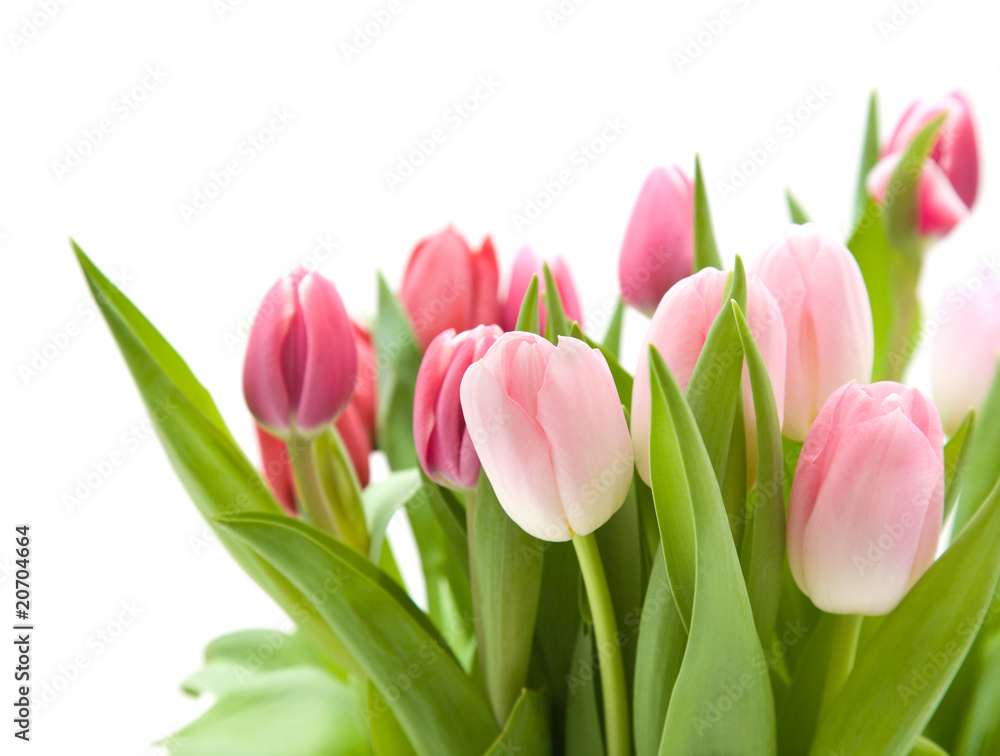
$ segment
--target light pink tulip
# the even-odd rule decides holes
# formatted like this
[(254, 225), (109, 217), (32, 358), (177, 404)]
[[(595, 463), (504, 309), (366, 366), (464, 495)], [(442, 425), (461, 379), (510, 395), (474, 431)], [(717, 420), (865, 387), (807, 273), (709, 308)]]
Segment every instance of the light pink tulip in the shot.
[(478, 252), (471, 250), (465, 240), (450, 227), (420, 242), (412, 252), (403, 277), (400, 298), (409, 315), (421, 347), (425, 348), (437, 334), (450, 328), (460, 332), (481, 324), (496, 324), (500, 320), (497, 297), (499, 274), (496, 256), (491, 240), (487, 236)]
[(483, 358), (487, 351), (503, 333), (498, 325), (476, 327), (457, 335), (450, 329), (438, 335), (428, 347), (421, 363), (416, 382), (413, 424), (416, 449), (420, 464), (429, 477), (443, 485), (456, 489), (474, 489), (479, 479), (480, 463), (462, 411), (460, 392), (462, 380), (469, 365)]
[[(631, 415), (631, 428), (637, 472), (648, 485), (651, 481), (649, 451), (651, 424), (651, 403), (648, 346), (652, 343), (662, 355), (682, 390), (686, 390), (712, 324), (720, 311), (727, 288), (727, 273), (713, 268), (706, 268), (676, 284), (662, 299), (651, 320), (640, 354), (633, 387)], [(779, 413), (779, 423), (783, 412), (785, 389), (786, 333), (777, 302), (761, 281), (751, 275), (748, 279), (747, 316), (749, 326), (767, 367)], [(748, 373), (744, 365), (743, 381), (745, 422), (751, 455), (756, 453), (756, 434), (754, 409)]]
[(513, 331), (502, 336), (481, 359), (467, 370), (461, 386), (461, 399), (468, 429), (483, 467), (505, 512), (527, 533), (547, 541), (568, 541), (574, 534), (585, 535), (600, 527), (620, 508), (630, 488), (633, 466), (633, 455), (626, 421), (609, 367), (599, 351), (574, 338), (560, 337), (556, 346), (534, 334)]
[[(516, 326), (519, 313), (525, 294), (533, 276), (539, 276), (539, 302), (544, 291), (543, 260), (526, 244), (518, 252), (512, 270), (507, 296), (502, 306), (501, 324), (506, 331), (512, 331)], [(582, 312), (576, 288), (567, 265), (560, 256), (549, 262), (549, 266), (556, 283), (568, 321), (582, 322)], [(546, 321), (546, 313), (544, 307), (540, 305), (540, 330), (544, 333)]]
[(934, 337), (932, 349), (932, 393), (941, 416), (945, 431), (950, 434), (956, 431), (969, 410), (981, 409), (994, 376), (1000, 356), (1000, 276), (984, 268), (978, 276), (963, 286), (955, 289), (945, 297), (935, 317), (940, 326)]
[(969, 208), (974, 204), (978, 188), (979, 159), (975, 126), (970, 102), (963, 92), (956, 91), (936, 100), (918, 100), (911, 104), (905, 112), (885, 148), (884, 154), (903, 153), (920, 130), (943, 113), (947, 113), (930, 156), (950, 183), (965, 206)]
[[(929, 159), (924, 164), (918, 181), (917, 194), (917, 229), (922, 236), (943, 237), (968, 215), (968, 208), (962, 201), (938, 165)], [(885, 204), (887, 195), (891, 198), (895, 193), (890, 185), (892, 177), (901, 157), (901, 153), (893, 153), (881, 159), (867, 176), (866, 185), (869, 193), (877, 204)]]
[(335, 286), (318, 273), (299, 268), (275, 283), (266, 295), (251, 329), (244, 366), (243, 385), (247, 404), (258, 423), (273, 434), (285, 438), (292, 434), (308, 437), (316, 434), (339, 416), (351, 399), (357, 375), (357, 351), (351, 322)]
[(652, 314), (665, 293), (675, 284), (693, 273), (693, 182), (677, 165), (666, 168), (656, 168), (645, 181), (633, 210), (622, 246), (619, 261), (619, 280), (624, 302), (648, 314)]
[(821, 233), (813, 223), (793, 226), (755, 262), (753, 270), (774, 296), (780, 306), (787, 334), (787, 351), (783, 434), (792, 439), (802, 441), (824, 402), (836, 389), (852, 380), (870, 382), (874, 359), (874, 334), (871, 310), (863, 276), (854, 258), (845, 246)]
[(864, 386), (852, 382), (838, 389), (825, 403), (802, 448), (791, 491), (787, 527), (787, 551), (792, 574), (800, 587), (822, 611), (841, 614), (883, 615), (891, 611), (934, 560), (942, 525), (944, 488), (943, 432), (937, 410), (919, 391), (891, 381)]

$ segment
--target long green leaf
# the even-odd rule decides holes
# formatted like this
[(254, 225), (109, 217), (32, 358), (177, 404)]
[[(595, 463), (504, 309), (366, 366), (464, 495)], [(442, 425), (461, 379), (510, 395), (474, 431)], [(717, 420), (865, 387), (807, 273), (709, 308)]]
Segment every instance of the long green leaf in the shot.
[(522, 756), (549, 756), (552, 752), (548, 709), (544, 697), (535, 692), (525, 689), (516, 701), (509, 718), (497, 739), (484, 756), (507, 756), (511, 754), (518, 754)]
[(969, 453), (968, 472), (965, 477), (955, 517), (954, 532), (959, 533), (971, 519), (1000, 479), (1000, 455), (996, 454), (1000, 446), (1000, 364), (999, 362), (983, 406)]
[(957, 502), (965, 475), (969, 468), (969, 462), (970, 450), (975, 440), (975, 411), (970, 411), (966, 416), (961, 425), (945, 445), (944, 451), (945, 473), (945, 496), (943, 520), (947, 522), (951, 512)]
[(778, 753), (782, 756), (799, 756), (807, 752), (814, 736), (823, 694), (833, 637), (833, 615), (820, 614), (814, 626), (806, 624), (800, 619), (788, 624), (782, 629), (780, 650), (786, 658), (790, 650), (799, 649), (798, 662), (792, 670), (792, 677), (787, 691), (780, 701), (777, 710)]
[(370, 536), (369, 557), (372, 562), (378, 562), (386, 536), (387, 528), (394, 514), (406, 505), (407, 501), (417, 494), (424, 482), (418, 470), (412, 469), (393, 473), (386, 478), (370, 485), (362, 492), (362, 500), (368, 529)]
[(723, 268), (717, 247), (712, 224), (707, 195), (701, 168), (700, 159), (696, 154), (695, 161), (694, 204), (694, 273), (706, 267)]
[(883, 380), (886, 372), (890, 334), (893, 324), (894, 311), (890, 269), (890, 257), (893, 253), (890, 248), (881, 209), (866, 194), (866, 204), (860, 215), (856, 226), (847, 244), (861, 270), (867, 290), (873, 318), (874, 348), (874, 363), (873, 380)]
[(520, 308), (515, 330), (524, 331), (541, 335), (540, 330), (539, 299), (538, 293), (539, 285), (538, 275), (534, 275), (527, 289)]
[(258, 514), (243, 514), (218, 520), (221, 525), (281, 571), (300, 591), (326, 599), (318, 603), (319, 611), (353, 654), (366, 674), (385, 698), (416, 751), (423, 756), (436, 756), (447, 753), (483, 753), (499, 732), (488, 705), (480, 691), (463, 671), (435, 630), (393, 580), (352, 550), (313, 528), (292, 519)]
[(546, 338), (556, 344), (559, 337), (569, 335), (570, 329), (560, 293), (554, 277), (547, 263), (543, 263), (543, 273), (545, 285), (544, 298), (547, 316), (546, 321)]
[(603, 349), (618, 357), (620, 354), (622, 333), (625, 307), (624, 302), (619, 296), (616, 301), (614, 310), (601, 343)]
[(392, 711), (388, 703), (371, 681), (367, 681), (366, 685), (367, 705), (368, 711), (378, 716), (367, 716), (368, 724), (374, 756), (417, 756), (413, 747)]
[(855, 224), (861, 219), (866, 211), (869, 201), (869, 196), (866, 182), (868, 175), (879, 160), (878, 109), (877, 94), (873, 90), (869, 99), (866, 127), (857, 183), (855, 205)]
[(575, 756), (605, 756), (597, 689), (597, 680), (599, 676), (599, 658), (595, 648), (593, 629), (589, 624), (581, 623), (573, 650), (572, 665), (565, 681), (568, 691), (565, 754)]

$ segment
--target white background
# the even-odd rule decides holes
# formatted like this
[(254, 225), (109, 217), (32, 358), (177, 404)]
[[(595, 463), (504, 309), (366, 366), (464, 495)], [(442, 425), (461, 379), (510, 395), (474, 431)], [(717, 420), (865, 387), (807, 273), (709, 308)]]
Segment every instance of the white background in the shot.
[[(355, 55), (343, 49), (388, 1), (332, 3), (246, 0), (232, 8), (205, 0), (153, 4), (107, 0), (65, 3), (48, 19), (42, 1), (7, 0), (0, 11), (0, 129), (0, 258), (2, 265), (3, 514), (0, 520), (0, 627), (10, 627), (14, 522), (33, 525), (35, 691), (66, 677), (80, 655), (89, 664), (35, 720), (32, 745), (12, 747), (11, 707), (0, 710), (2, 752), (148, 754), (151, 741), (190, 721), (203, 706), (178, 692), (179, 681), (199, 666), (202, 646), (213, 637), (248, 626), (281, 626), (285, 618), (219, 548), (201, 541), (205, 530), (155, 439), (140, 427), (144, 409), (108, 331), (95, 315), (66, 241), (72, 235), (105, 271), (124, 271), (126, 292), (175, 346), (214, 396), (239, 441), (256, 453), (240, 390), (241, 326), (272, 281), (330, 237), (339, 246), (319, 267), (336, 281), (353, 312), (371, 311), (376, 265), (396, 284), (408, 252), (419, 238), (452, 222), (473, 244), (492, 233), (504, 265), (523, 243), (569, 260), (594, 323), (615, 291), (618, 249), (637, 190), (652, 166), (677, 161), (690, 170), (696, 150), (702, 155), (723, 256), (758, 254), (787, 222), (782, 191), (791, 186), (813, 217), (843, 237), (851, 208), (868, 92), (879, 89), (885, 132), (910, 99), (962, 87), (975, 103), (982, 143), (983, 179), (976, 214), (930, 254), (921, 293), (929, 303), (972, 273), (980, 256), (999, 252), (995, 227), (1000, 109), (996, 3), (965, 1), (809, 3), (779, 0), (678, 3), (589, 0), (555, 24), (558, 2), (485, 4), (439, 0), (400, 0), (388, 26)], [(574, 182), (529, 226), (517, 229), (511, 218), (562, 169), (573, 170)], [(781, 147), (733, 196), (721, 197), (718, 184), (768, 137), (778, 138)], [(447, 139), (402, 185), (390, 190), (384, 174), (439, 126)], [(241, 171), (199, 215), (185, 220), (180, 209), (232, 158)], [(85, 475), (115, 452), (124, 462), (72, 513), (63, 502)], [(573, 152), (599, 135), (608, 117), (626, 124), (622, 134), (582, 173)], [(276, 107), (294, 115), (288, 127), (250, 161), (240, 143), (266, 126)], [(111, 131), (68, 175), (53, 166), (106, 117)], [(778, 119), (805, 104), (814, 86), (833, 95), (787, 140)], [(685, 66), (674, 57), (726, 9), (731, 21)], [(456, 129), (453, 108), (474, 93), (481, 76), (498, 85)], [(0, 633), (0, 701), (11, 701), (13, 654)], [(112, 631), (127, 601), (142, 612), (109, 647), (95, 633)], [(124, 118), (120, 97), (137, 87), (144, 100)], [(47, 22), (29, 41), (16, 38), (32, 15)], [(637, 315), (629, 323), (629, 348), (635, 349), (643, 331)], [(166, 78), (142, 91), (147, 68), (158, 68)], [(911, 376), (926, 386), (926, 351)], [(899, 28), (882, 27), (898, 6)]]

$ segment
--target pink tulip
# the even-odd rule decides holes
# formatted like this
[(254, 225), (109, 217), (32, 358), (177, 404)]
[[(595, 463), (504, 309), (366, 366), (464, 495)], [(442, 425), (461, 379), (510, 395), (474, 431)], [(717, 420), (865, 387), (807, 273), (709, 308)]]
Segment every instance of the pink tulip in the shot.
[(560, 337), (557, 346), (534, 334), (513, 331), (500, 337), (483, 358), (469, 367), (461, 384), (461, 403), (476, 452), (504, 510), (527, 533), (547, 541), (567, 541), (575, 534), (587, 535), (607, 521), (620, 508), (630, 488), (633, 466), (633, 455), (626, 421), (609, 367), (600, 352), (573, 338)]
[(472, 251), (464, 239), (450, 227), (420, 242), (412, 252), (404, 273), (400, 297), (409, 315), (421, 348), (425, 348), (437, 334), (450, 328), (460, 332), (481, 324), (496, 324), (499, 319), (497, 292), (499, 276), (496, 255), (491, 241), (487, 236), (478, 252)]
[(372, 451), (372, 441), (367, 429), (365, 420), (359, 407), (352, 401), (336, 421), (336, 429), (339, 434), (357, 475), (359, 483), (363, 487), (367, 486), (370, 475), (369, 458)]
[(487, 351), (503, 333), (499, 326), (479, 326), (456, 335), (451, 329), (440, 334), (429, 345), (421, 363), (416, 382), (413, 425), (417, 454), (420, 464), (429, 477), (443, 485), (456, 489), (474, 489), (479, 479), (480, 464), (461, 406), (460, 387), (467, 368), (473, 363), (483, 358)]
[(357, 374), (357, 350), (350, 320), (335, 286), (318, 273), (299, 268), (275, 283), (266, 296), (251, 329), (243, 373), (244, 394), (249, 408), (259, 424), (273, 434), (285, 438), (291, 435), (314, 436), (338, 417), (351, 399)]
[(258, 425), (256, 429), (262, 462), (262, 471), (271, 491), (275, 498), (287, 513), (293, 516), (297, 515), (295, 492), (287, 446), (284, 440), (272, 435)]
[(370, 443), (374, 443), (375, 435), (375, 419), (377, 388), (377, 369), (374, 351), (370, 335), (364, 327), (352, 321), (358, 357), (358, 375), (354, 393), (350, 404), (356, 407)]
[[(633, 389), (631, 415), (631, 430), (637, 471), (646, 484), (650, 483), (649, 443), (651, 428), (651, 404), (648, 345), (653, 344), (662, 355), (682, 390), (686, 390), (712, 324), (720, 311), (727, 288), (727, 273), (713, 268), (706, 268), (682, 280), (663, 297), (652, 318), (640, 353)], [(762, 282), (751, 276), (748, 280), (747, 318), (749, 326), (767, 367), (781, 420), (785, 391), (786, 334), (778, 304)], [(752, 455), (756, 452), (755, 414), (748, 373), (744, 365), (743, 381), (745, 424)]]
[[(526, 244), (519, 251), (513, 265), (507, 296), (502, 306), (501, 323), (505, 331), (512, 331), (516, 326), (521, 306), (528, 287), (534, 274), (539, 277), (539, 302), (545, 288), (543, 273), (543, 260)], [(567, 265), (560, 256), (548, 263), (563, 304), (564, 310), (569, 321), (582, 322), (582, 312), (576, 288)], [(545, 308), (540, 306), (540, 329), (544, 334), (546, 321)]]
[[(941, 237), (948, 233), (969, 214), (968, 209), (938, 165), (929, 159), (924, 164), (918, 181), (917, 196), (917, 229), (922, 236)], [(866, 185), (869, 193), (877, 204), (888, 204), (887, 196), (892, 197), (895, 193), (889, 184), (901, 157), (901, 153), (893, 153), (881, 159), (867, 176)]]
[(955, 91), (935, 101), (919, 100), (911, 104), (902, 117), (884, 150), (884, 154), (902, 153), (921, 130), (942, 113), (948, 113), (932, 149), (930, 156), (953, 187), (955, 192), (967, 208), (971, 208), (976, 198), (978, 187), (979, 160), (976, 133), (970, 102), (963, 93)]
[(918, 391), (890, 381), (864, 386), (852, 382), (838, 389), (825, 403), (802, 448), (791, 491), (787, 527), (787, 551), (792, 574), (800, 587), (822, 611), (841, 614), (882, 615), (891, 611), (934, 560), (942, 525), (944, 488), (943, 435), (937, 409)]
[(652, 314), (665, 293), (675, 284), (693, 273), (693, 185), (691, 180), (677, 165), (666, 168), (656, 168), (646, 179), (633, 210), (622, 246), (619, 261), (619, 281), (624, 301), (647, 314)]
[(946, 296), (934, 318), (941, 326), (934, 336), (932, 351), (932, 392), (946, 432), (952, 434), (958, 429), (969, 409), (981, 409), (995, 374), (1000, 356), (1000, 277), (984, 268), (978, 276)]
[(823, 235), (814, 224), (794, 225), (755, 262), (754, 271), (774, 296), (780, 306), (787, 334), (787, 351), (783, 434), (792, 439), (802, 441), (826, 399), (839, 387), (852, 380), (870, 381), (874, 359), (874, 334), (871, 310), (863, 277), (854, 257), (842, 244)]

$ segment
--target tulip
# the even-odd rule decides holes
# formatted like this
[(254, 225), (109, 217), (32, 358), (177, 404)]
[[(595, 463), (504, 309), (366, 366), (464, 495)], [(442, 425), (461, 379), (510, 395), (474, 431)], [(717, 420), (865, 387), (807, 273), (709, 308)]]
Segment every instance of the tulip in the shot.
[(691, 180), (677, 165), (666, 168), (657, 168), (648, 177), (643, 185), (629, 221), (619, 259), (619, 281), (624, 301), (648, 315), (652, 314), (665, 293), (679, 281), (692, 274), (693, 260), (693, 185)]
[(968, 411), (982, 408), (996, 371), (1000, 350), (1000, 277), (985, 270), (975, 280), (975, 292), (970, 284), (945, 297), (935, 319), (941, 326), (934, 336), (932, 348), (932, 392), (946, 432), (951, 435), (958, 429)]
[(633, 454), (626, 421), (609, 367), (600, 352), (575, 339), (560, 336), (557, 346), (534, 334), (513, 331), (500, 337), (482, 359), (468, 367), (460, 389), (462, 409), (474, 448), (505, 512), (527, 533), (548, 541), (567, 541), (575, 535), (586, 536), (606, 522), (621, 507), (630, 487), (633, 465)]
[(308, 272), (300, 267), (274, 284), (266, 296), (251, 329), (243, 371), (243, 388), (248, 407), (260, 425), (274, 435), (284, 438), (294, 435), (306, 438), (315, 436), (338, 417), (352, 397), (357, 371), (357, 350), (350, 320), (335, 286), (317, 272)]
[(356, 322), (352, 322), (357, 350), (358, 362), (357, 380), (351, 403), (357, 410), (359, 417), (371, 444), (375, 442), (375, 414), (377, 390), (377, 369), (374, 351), (370, 335), (366, 329)]
[[(539, 277), (539, 301), (546, 287), (543, 275), (543, 260), (529, 247), (525, 244), (518, 253), (513, 266), (507, 296), (502, 306), (501, 324), (507, 332), (515, 329), (523, 299), (534, 275)], [(567, 265), (561, 257), (556, 257), (549, 265), (568, 320), (582, 322), (582, 312), (576, 288)], [(540, 309), (540, 330), (545, 333), (546, 315), (545, 308)]]
[(369, 458), (372, 451), (372, 441), (367, 428), (365, 420), (359, 408), (352, 401), (337, 420), (335, 426), (338, 433), (349, 456), (358, 479), (359, 484), (363, 487), (367, 486), (370, 479), (370, 471)]
[[(969, 211), (939, 166), (929, 158), (924, 164), (918, 181), (917, 194), (917, 230), (921, 235), (929, 237), (941, 237), (948, 233), (967, 216)], [(901, 157), (901, 153), (894, 153), (880, 160), (868, 175), (866, 181), (868, 192), (876, 203), (885, 204), (887, 194), (890, 190), (890, 182)]]
[(256, 429), (262, 462), (262, 471), (271, 491), (275, 498), (289, 515), (297, 515), (294, 484), (292, 478), (289, 455), (285, 441), (269, 433), (258, 425)]
[(460, 387), (467, 368), (484, 357), (487, 351), (503, 333), (498, 325), (476, 327), (457, 335), (450, 329), (438, 335), (429, 345), (421, 363), (416, 382), (413, 423), (417, 454), (420, 464), (429, 477), (445, 486), (459, 490), (475, 489), (479, 478), (480, 464), (461, 406)]
[(792, 439), (802, 441), (824, 402), (836, 389), (852, 380), (870, 382), (874, 359), (874, 336), (872, 315), (864, 280), (858, 265), (845, 246), (821, 234), (813, 223), (789, 228), (783, 238), (770, 247), (756, 262), (753, 270), (774, 296), (780, 306), (787, 335), (783, 434)]
[(499, 319), (497, 293), (499, 276), (496, 255), (491, 241), (487, 236), (478, 252), (472, 251), (464, 239), (450, 227), (420, 242), (413, 251), (405, 269), (400, 295), (401, 300), (408, 313), (421, 348), (425, 349), (436, 335), (450, 328), (463, 331), (480, 324), (496, 324)]
[[(711, 327), (722, 306), (727, 289), (727, 273), (713, 268), (706, 268), (682, 280), (663, 297), (652, 318), (640, 353), (633, 389), (631, 415), (631, 428), (637, 472), (647, 484), (651, 482), (649, 448), (651, 425), (651, 404), (648, 345), (653, 344), (662, 355), (682, 390), (686, 389)], [(747, 281), (747, 316), (749, 325), (769, 373), (781, 422), (785, 392), (786, 333), (778, 304), (762, 282), (752, 276)], [(754, 407), (747, 368), (744, 366), (743, 383), (745, 422), (750, 454), (756, 455), (756, 439)]]
[(919, 100), (911, 104), (902, 117), (884, 150), (884, 154), (902, 153), (918, 133), (933, 120), (943, 113), (947, 114), (930, 153), (930, 158), (940, 169), (966, 207), (971, 208), (977, 196), (979, 163), (976, 133), (970, 103), (963, 93), (955, 91), (935, 101)]
[(889, 613), (934, 560), (942, 526), (944, 487), (943, 432), (936, 408), (917, 390), (889, 381), (863, 386), (853, 381), (834, 392), (825, 403), (802, 448), (791, 491), (787, 525), (787, 552), (791, 571), (799, 587), (823, 611), (840, 614), (877, 615)]

